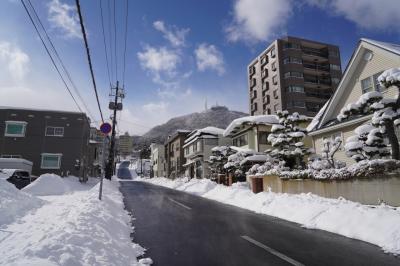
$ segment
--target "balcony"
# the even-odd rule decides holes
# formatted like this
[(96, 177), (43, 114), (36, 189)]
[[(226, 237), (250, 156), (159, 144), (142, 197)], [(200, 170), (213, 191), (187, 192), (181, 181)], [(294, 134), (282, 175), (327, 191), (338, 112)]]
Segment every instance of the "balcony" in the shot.
[(330, 71), (330, 69), (329, 65), (327, 65), (315, 64), (306, 62), (302, 64), (305, 69), (310, 69), (315, 71), (319, 71), (328, 72)]
[(316, 86), (322, 86), (326, 87), (326, 86), (330, 87), (332, 83), (330, 78), (328, 79), (324, 79), (316, 77), (304, 76), (304, 83), (309, 85)]
[(302, 48), (303, 55), (302, 56), (311, 60), (317, 59), (328, 60), (328, 52), (323, 50), (316, 49), (303, 47)]

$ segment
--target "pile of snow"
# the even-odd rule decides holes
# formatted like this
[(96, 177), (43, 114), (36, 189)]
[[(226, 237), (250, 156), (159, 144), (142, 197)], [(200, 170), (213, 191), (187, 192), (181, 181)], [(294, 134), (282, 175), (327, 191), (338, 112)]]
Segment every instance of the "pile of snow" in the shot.
[(19, 191), (14, 185), (3, 179), (0, 179), (0, 229), (6, 225), (15, 221), (16, 219), (25, 215), (29, 212), (43, 205), (44, 201), (41, 200), (29, 194)]
[[(221, 185), (208, 185), (206, 190), (204, 184), (212, 182), (207, 180), (192, 179), (186, 184), (176, 187), (177, 190), (189, 192), (188, 188), (200, 196), (253, 211), (259, 213), (273, 216), (300, 224), (307, 228), (314, 229), (320, 229), (339, 234), (348, 237), (365, 241), (380, 246), (384, 251), (400, 255), (400, 208), (394, 208), (386, 205), (374, 206), (368, 206), (346, 200), (342, 198), (336, 199), (330, 199), (321, 197), (311, 194), (293, 194), (266, 192), (255, 194), (251, 191), (246, 183), (237, 183), (229, 187)], [(153, 178), (140, 180), (160, 185), (164, 185), (163, 181), (168, 186), (169, 181)]]
[(248, 125), (269, 125), (276, 124), (279, 122), (277, 117), (274, 115), (257, 115), (255, 116), (248, 116), (240, 118), (238, 118), (232, 121), (230, 125), (226, 128), (223, 134), (224, 137), (228, 136), (234, 131), (238, 128), (245, 124)]
[(25, 192), (27, 192), (33, 195), (39, 196), (58, 195), (62, 195), (68, 193), (74, 192), (78, 190), (86, 190), (94, 185), (93, 182), (81, 183), (78, 180), (80, 179), (77, 177), (71, 176), (63, 178), (57, 175), (53, 174), (42, 174), (38, 179), (22, 189)]
[[(131, 218), (124, 208), (122, 195), (119, 190), (119, 182), (104, 180), (102, 201), (98, 200), (99, 183), (91, 188), (87, 185), (85, 191), (77, 179), (71, 179), (67, 181), (76, 185), (69, 184), (69, 188), (78, 188), (77, 192), (69, 190), (67, 194), (52, 196), (45, 196), (39, 197), (47, 202), (33, 213), (26, 215), (14, 223), (8, 225), (3, 231), (10, 233), (0, 243), (0, 265), (149, 265), (151, 260), (138, 261), (137, 257), (143, 255), (144, 249), (137, 244), (133, 244), (130, 235), (132, 233)], [(49, 179), (54, 184), (66, 185), (54, 177)]]

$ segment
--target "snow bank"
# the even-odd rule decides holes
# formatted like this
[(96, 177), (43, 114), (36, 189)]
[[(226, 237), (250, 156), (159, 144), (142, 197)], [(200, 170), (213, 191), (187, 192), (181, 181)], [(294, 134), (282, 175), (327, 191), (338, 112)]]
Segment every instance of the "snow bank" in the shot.
[(33, 213), (25, 216), (17, 223), (10, 224), (5, 230), (10, 233), (0, 244), (0, 265), (138, 265), (148, 265), (149, 260), (137, 261), (137, 257), (144, 253), (144, 249), (131, 241), (130, 235), (132, 231), (131, 218), (124, 208), (123, 199), (118, 187), (118, 182), (104, 180), (103, 191), (103, 200), (99, 202), (98, 197), (99, 184), (90, 189), (83, 190), (56, 196), (45, 196), (40, 198), (47, 200), (47, 203)]
[[(255, 194), (251, 191), (246, 183), (238, 183), (234, 184), (230, 187), (215, 184), (204, 186), (212, 181), (206, 180), (193, 179), (186, 183), (184, 178), (182, 186), (177, 186), (176, 189), (196, 194), (200, 196), (253, 211), (259, 213), (273, 216), (300, 224), (307, 228), (314, 229), (320, 229), (339, 234), (348, 237), (365, 241), (380, 246), (384, 251), (400, 255), (400, 208), (394, 208), (386, 205), (374, 206), (368, 206), (346, 200), (342, 198), (336, 199), (330, 199), (317, 196), (310, 193), (306, 194), (293, 194), (266, 192)], [(164, 179), (153, 178), (140, 180), (159, 185), (165, 185), (169, 187), (170, 182), (178, 183), (177, 179), (173, 181), (168, 181)]]
[[(12, 223), (16, 219), (25, 215), (30, 211), (35, 209), (41, 206), (44, 202), (41, 200), (26, 193), (20, 191), (12, 184), (5, 180), (0, 179), (0, 229), (4, 227), (7, 224)], [(0, 235), (0, 242), (1, 240), (1, 233)]]
[(78, 180), (80, 179), (77, 177), (71, 176), (63, 178), (57, 175), (53, 174), (43, 174), (38, 179), (22, 189), (23, 191), (37, 196), (60, 195), (77, 191), (78, 190), (86, 190), (94, 185), (93, 182), (81, 183)]

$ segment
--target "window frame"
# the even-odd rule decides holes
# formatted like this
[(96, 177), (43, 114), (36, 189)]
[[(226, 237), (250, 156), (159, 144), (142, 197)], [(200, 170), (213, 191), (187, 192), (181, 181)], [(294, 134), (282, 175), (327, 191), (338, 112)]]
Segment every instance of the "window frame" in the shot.
[[(56, 137), (64, 137), (65, 130), (64, 127), (48, 126), (46, 126), (45, 131), (45, 136)], [(58, 134), (56, 134), (56, 130), (58, 129), (62, 129), (62, 135)], [(48, 133), (48, 129), (53, 129), (53, 135), (49, 134)]]
[[(360, 81), (361, 85), (362, 94), (368, 93), (369, 92), (374, 91), (374, 86), (371, 76), (370, 76), (366, 78), (365, 78)], [(368, 87), (364, 87), (364, 82), (365, 82), (367, 81), (369, 82), (369, 86)]]
[[(41, 156), (41, 169), (60, 169), (61, 167), (61, 162), (63, 154), (61, 153), (42, 153)], [(44, 157), (46, 156), (57, 156), (58, 158), (58, 166), (55, 167), (51, 166), (44, 166)]]
[[(25, 121), (16, 121), (8, 120), (10, 121), (5, 121), (5, 129), (4, 136), (7, 137), (25, 137), (26, 133), (26, 128), (28, 123)], [(15, 134), (11, 133), (7, 133), (8, 128), (10, 124), (14, 124), (21, 125), (23, 126), (22, 131), (22, 133)]]

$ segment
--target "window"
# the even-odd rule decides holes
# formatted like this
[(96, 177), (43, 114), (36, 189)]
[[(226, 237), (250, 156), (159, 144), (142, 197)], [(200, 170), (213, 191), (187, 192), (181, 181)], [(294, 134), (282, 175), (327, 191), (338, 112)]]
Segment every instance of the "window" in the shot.
[(254, 65), (252, 66), (250, 66), (249, 69), (249, 74), (252, 75), (255, 73), (255, 69), (256, 70)]
[(64, 136), (64, 127), (55, 127), (49, 126), (47, 127), (46, 128), (45, 135), (48, 136), (56, 136), (60, 137)]
[(374, 83), (375, 89), (376, 91), (381, 92), (388, 90), (383, 86), (382, 86), (378, 80), (378, 77), (384, 72), (380, 72), (374, 75), (373, 76)]
[(267, 114), (271, 114), (271, 109), (268, 108), (266, 111)]
[(288, 92), (300, 93), (304, 93), (304, 87), (299, 85), (290, 85), (292, 86), (288, 86), (287, 89)]
[(270, 102), (270, 95), (266, 95), (266, 103), (269, 104)]
[(294, 63), (292, 64), (302, 64), (302, 59), (295, 57), (287, 57), (283, 59), (284, 64)]
[(233, 146), (239, 147), (244, 146), (248, 144), (248, 136), (247, 134), (243, 134), (243, 135), (237, 137), (233, 139)]
[(338, 65), (332, 64), (330, 64), (330, 69), (340, 71), (341, 69), (342, 68)]
[(369, 92), (373, 90), (373, 86), (372, 82), (371, 77), (367, 77), (369, 78), (366, 78), (362, 80), (361, 81), (362, 92), (363, 94)]
[(257, 92), (258, 91), (254, 90), (252, 96), (252, 98), (257, 98)]
[(262, 90), (268, 91), (269, 89), (269, 83), (268, 82), (264, 82), (262, 85)]
[(284, 49), (300, 49), (300, 45), (295, 43), (290, 43), (288, 42), (284, 44)]
[(43, 153), (41, 159), (41, 168), (44, 169), (60, 169), (61, 164), (61, 160), (62, 154), (55, 154), (47, 153)]
[(27, 122), (21, 121), (5, 121), (6, 125), (5, 134), (5, 136), (14, 137), (25, 137), (26, 128)]
[(268, 139), (267, 141), (269, 134), (269, 132), (259, 132), (258, 136), (258, 140), (259, 144), (268, 144)]
[(274, 71), (276, 71), (277, 67), (276, 69), (276, 62), (273, 62), (271, 65), (271, 69)]
[(293, 101), (293, 107), (300, 108), (305, 108), (305, 102), (303, 101)]
[(272, 48), (270, 52), (271, 57), (274, 58), (275, 58), (276, 54), (275, 48)]
[(278, 90), (274, 90), (273, 93), (274, 98), (277, 99), (278, 97)]
[(268, 77), (268, 69), (264, 69), (262, 72), (261, 77), (264, 78)]
[(257, 103), (254, 103), (252, 106), (252, 111), (257, 111)]
[(288, 72), (284, 73), (284, 78), (292, 78), (290, 77), (297, 78), (303, 78), (303, 73), (299, 72), (292, 71), (294, 72)]
[(256, 84), (256, 79), (252, 78), (250, 82), (250, 87), (254, 87)]
[(275, 76), (277, 75), (273, 76), (272, 80), (274, 85), (277, 85), (278, 83), (277, 76)]
[(266, 65), (264, 64), (268, 63), (268, 57), (269, 56), (265, 55), (261, 57), (261, 65)]
[(322, 108), (323, 104), (321, 103), (311, 102), (307, 102), (306, 105), (307, 110), (313, 112), (317, 112)]

